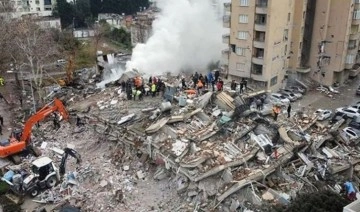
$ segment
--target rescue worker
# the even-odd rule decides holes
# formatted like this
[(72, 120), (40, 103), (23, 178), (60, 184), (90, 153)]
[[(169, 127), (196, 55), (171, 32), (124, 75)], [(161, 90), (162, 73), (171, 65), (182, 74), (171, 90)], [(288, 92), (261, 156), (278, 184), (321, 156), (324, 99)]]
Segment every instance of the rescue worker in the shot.
[(290, 119), (291, 109), (291, 104), (289, 104), (287, 108), (288, 119), (289, 117)]
[(3, 86), (4, 84), (4, 78), (2, 77), (0, 77), (0, 86)]
[(53, 123), (54, 125), (54, 129), (57, 130), (61, 127), (56, 113), (54, 113)]
[(186, 85), (185, 77), (182, 77), (181, 84), (182, 82), (182, 88), (185, 89), (186, 89), (187, 86)]
[(214, 78), (212, 73), (210, 71), (208, 74), (208, 82), (211, 83), (213, 91), (214, 93), (215, 89), (215, 85), (214, 87), (215, 83)]
[(156, 84), (154, 83), (152, 83), (151, 87), (152, 97), (155, 97), (156, 93), (157, 88), (156, 90)]
[(276, 105), (273, 107), (274, 119), (274, 121), (277, 121), (278, 116), (280, 112), (280, 107)]
[(237, 85), (235, 81), (236, 80), (232, 80), (231, 85), (231, 90), (235, 91), (237, 86)]
[(214, 79), (216, 83), (218, 81), (220, 74), (219, 70), (216, 70), (215, 73), (215, 79)]
[(262, 105), (261, 99), (257, 99), (256, 102), (256, 106), (258, 111), (262, 110), (261, 109), (261, 103)]
[(197, 86), (198, 96), (200, 94), (200, 90), (203, 88), (203, 84), (201, 80), (199, 79), (196, 85)]

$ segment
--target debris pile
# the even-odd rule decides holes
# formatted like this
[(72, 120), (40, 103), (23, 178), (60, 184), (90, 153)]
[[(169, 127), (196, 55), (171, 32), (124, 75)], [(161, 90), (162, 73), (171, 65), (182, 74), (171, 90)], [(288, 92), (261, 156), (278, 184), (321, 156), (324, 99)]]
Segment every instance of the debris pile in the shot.
[[(142, 100), (126, 100), (126, 94), (118, 87), (110, 87), (84, 96), (73, 93), (68, 107), (83, 119), (84, 126), (74, 128), (72, 124), (66, 123), (55, 133), (50, 123), (43, 124), (40, 128), (41, 133), (35, 131), (36, 145), (47, 142), (43, 150), (43, 154), (56, 159), (56, 150), (71, 145), (82, 154), (83, 161), (80, 165), (69, 161), (69, 170), (61, 184), (42, 193), (38, 198), (40, 202), (63, 204), (70, 202), (86, 211), (99, 211), (123, 208), (130, 210), (172, 210), (200, 210), (209, 211), (215, 208), (224, 211), (235, 211), (239, 208), (253, 210), (275, 204), (287, 205), (300, 193), (312, 192), (321, 189), (328, 189), (339, 193), (345, 179), (354, 179), (354, 185), (360, 184), (360, 157), (358, 146), (350, 147), (351, 142), (345, 141), (339, 133), (337, 123), (327, 126), (317, 121), (317, 117), (311, 111), (303, 110), (288, 120), (282, 113), (276, 121), (263, 113), (266, 109), (259, 111), (250, 107), (250, 93), (240, 96), (233, 92), (222, 91), (215, 93), (208, 91), (201, 96), (189, 95), (180, 91), (172, 93), (171, 102), (163, 100), (160, 96), (146, 97)], [(253, 95), (264, 95), (263, 91)], [(271, 108), (270, 104), (263, 108)], [(164, 96), (171, 94), (164, 92)], [(143, 193), (147, 191), (156, 193)]]

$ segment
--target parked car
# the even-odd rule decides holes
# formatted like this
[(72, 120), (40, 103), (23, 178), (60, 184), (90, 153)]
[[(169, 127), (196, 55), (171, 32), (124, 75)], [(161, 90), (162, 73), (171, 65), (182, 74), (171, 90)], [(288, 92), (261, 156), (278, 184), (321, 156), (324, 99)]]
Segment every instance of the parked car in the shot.
[(298, 92), (294, 91), (291, 89), (282, 89), (282, 91), (281, 89), (282, 93), (286, 93), (295, 95), (297, 99), (298, 99), (302, 98), (302, 94)]
[(360, 117), (360, 114), (358, 110), (350, 107), (350, 108), (341, 107), (341, 108), (336, 109), (336, 112), (340, 112), (345, 113), (347, 117), (351, 118), (356, 117)]
[(289, 93), (283, 92), (281, 94), (292, 102), (296, 101), (297, 99), (297, 98), (293, 93)]
[(317, 119), (320, 121), (322, 121), (327, 119), (331, 117), (332, 113), (332, 111), (328, 110), (319, 109), (313, 113), (319, 117)]
[(360, 110), (360, 104), (358, 104), (350, 106), (350, 108), (353, 108), (357, 110)]
[(275, 104), (286, 105), (288, 105), (290, 102), (290, 100), (285, 97), (281, 94), (277, 93), (271, 93), (269, 96), (270, 101)]
[(349, 127), (351, 127), (355, 129), (360, 130), (360, 117), (354, 117), (349, 124)]
[(302, 94), (303, 94), (307, 91), (306, 90), (300, 87), (296, 86), (290, 86), (289, 88), (293, 90), (294, 92), (298, 92)]
[(360, 95), (360, 86), (359, 86), (356, 91), (356, 95)]
[(351, 127), (347, 127), (342, 130), (346, 135), (349, 139), (350, 140), (354, 140), (359, 138), (357, 130)]
[(342, 119), (344, 119), (346, 121), (348, 118), (346, 114), (341, 112), (336, 112), (330, 121), (330, 124), (333, 124), (337, 122)]
[(63, 59), (60, 59), (56, 61), (56, 66), (60, 66), (66, 64), (67, 62), (67, 61)]

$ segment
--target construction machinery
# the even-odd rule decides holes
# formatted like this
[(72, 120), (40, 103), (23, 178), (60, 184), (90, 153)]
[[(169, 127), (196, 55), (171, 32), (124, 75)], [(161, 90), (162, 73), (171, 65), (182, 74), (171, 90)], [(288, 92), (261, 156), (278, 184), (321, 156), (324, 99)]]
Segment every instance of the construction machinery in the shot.
[(61, 86), (67, 86), (72, 84), (74, 77), (74, 68), (75, 70), (74, 61), (74, 57), (75, 59), (74, 53), (69, 56), (69, 57), (66, 68), (66, 77), (67, 78), (58, 80), (58, 84)]
[(26, 122), (22, 131), (20, 130), (14, 130), (11, 134), (10, 138), (2, 141), (0, 141), (0, 158), (5, 158), (11, 156), (16, 165), (17, 164), (20, 163), (20, 158), (16, 154), (28, 149), (31, 152), (36, 156), (38, 156), (42, 153), (38, 149), (33, 146), (31, 142), (31, 137), (32, 127), (36, 124), (55, 112), (59, 112), (63, 120), (68, 120), (69, 116), (68, 112), (66, 111), (65, 107), (62, 102), (58, 99), (54, 99), (54, 100), (46, 105), (29, 118)]
[(21, 197), (28, 195), (34, 197), (38, 195), (42, 190), (52, 188), (60, 182), (61, 178), (65, 173), (65, 167), (66, 161), (69, 155), (75, 158), (78, 165), (81, 161), (81, 156), (74, 149), (68, 148), (64, 148), (60, 165), (58, 169), (50, 157), (42, 157), (37, 159), (32, 162), (31, 172), (27, 172), (23, 170), (10, 170), (0, 179), (9, 185), (12, 192)]

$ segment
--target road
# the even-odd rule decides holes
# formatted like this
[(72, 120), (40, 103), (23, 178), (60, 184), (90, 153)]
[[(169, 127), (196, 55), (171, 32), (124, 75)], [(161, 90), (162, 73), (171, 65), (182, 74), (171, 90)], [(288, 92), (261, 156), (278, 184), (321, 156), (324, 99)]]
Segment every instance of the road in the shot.
[(316, 109), (327, 109), (334, 110), (337, 108), (351, 105), (358, 101), (360, 101), (360, 96), (356, 96), (355, 93), (360, 81), (359, 79), (357, 79), (352, 81), (349, 85), (341, 87), (338, 89), (340, 92), (339, 94), (335, 94), (335, 99), (331, 99), (318, 91), (315, 90), (308, 93), (304, 95), (302, 100), (293, 103), (293, 110), (299, 110), (303, 108), (303, 107), (308, 108), (310, 107)]

